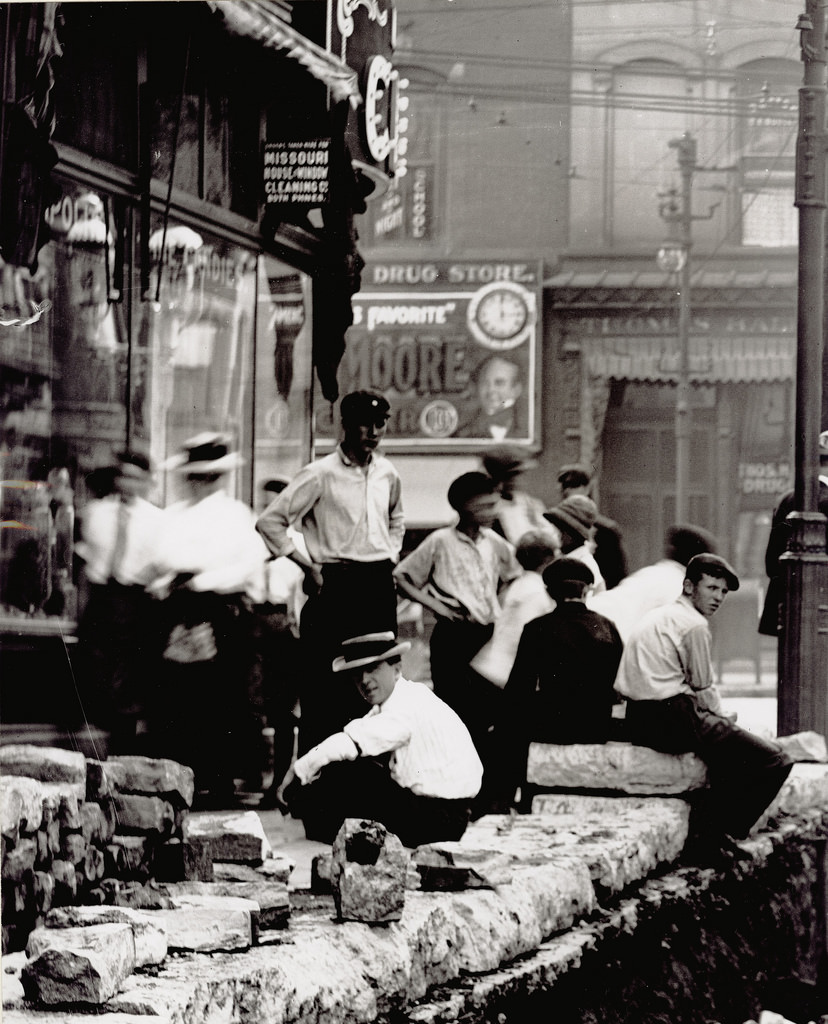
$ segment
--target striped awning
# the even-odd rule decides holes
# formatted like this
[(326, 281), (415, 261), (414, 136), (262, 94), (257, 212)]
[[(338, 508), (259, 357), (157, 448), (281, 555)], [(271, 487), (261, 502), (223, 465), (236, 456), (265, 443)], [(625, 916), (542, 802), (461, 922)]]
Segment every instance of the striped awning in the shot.
[(265, 47), (283, 52), (306, 68), (310, 74), (329, 88), (335, 101), (350, 100), (354, 105), (362, 101), (357, 74), (343, 62), (320, 46), (303, 36), (286, 21), (284, 7), (278, 0), (206, 0), (211, 9), (221, 15), (228, 30), (234, 34), (260, 42)]
[[(698, 384), (733, 383), (769, 383), (791, 381), (795, 378), (796, 360), (796, 338), (792, 336), (753, 336), (747, 337), (707, 336), (690, 338), (688, 355), (691, 382)], [(581, 342), (591, 376), (620, 381), (655, 383), (675, 383), (678, 378), (679, 356), (675, 340), (658, 337), (588, 337)]]

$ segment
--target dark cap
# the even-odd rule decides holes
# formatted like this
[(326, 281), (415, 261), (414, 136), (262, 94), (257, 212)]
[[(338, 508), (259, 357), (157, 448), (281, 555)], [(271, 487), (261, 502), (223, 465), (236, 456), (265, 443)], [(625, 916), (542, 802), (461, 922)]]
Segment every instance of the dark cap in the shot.
[(447, 494), (448, 503), (454, 509), (459, 511), (468, 501), (474, 498), (495, 493), (495, 484), (491, 477), (483, 473), (477, 472), (468, 472), (458, 477), (450, 484)]
[(343, 397), (340, 404), (340, 416), (343, 423), (350, 424), (374, 424), (380, 426), (385, 424), (390, 414), (390, 404), (381, 394), (365, 391), (356, 391), (348, 394)]
[(575, 494), (564, 499), (556, 506), (544, 513), (544, 517), (560, 529), (570, 534), (576, 534), (585, 540), (589, 539), (597, 514), (597, 507), (591, 499), (581, 494)]
[(577, 559), (566, 557), (560, 557), (551, 562), (543, 571), (542, 576), (546, 588), (550, 591), (558, 590), (561, 584), (572, 582), (578, 582), (587, 585), (593, 584), (595, 580), (592, 570), (585, 564)]
[(487, 473), (495, 480), (501, 480), (510, 476), (516, 475), (526, 470), (537, 466), (537, 462), (530, 453), (516, 446), (508, 445), (501, 445), (484, 452), (482, 456), (482, 463)]
[(712, 553), (702, 553), (691, 558), (686, 569), (685, 578), (694, 583), (698, 582), (703, 574), (726, 580), (729, 591), (734, 592), (739, 589), (740, 583), (737, 574), (730, 564), (722, 557)]
[(592, 477), (592, 473), (588, 466), (582, 463), (566, 464), (560, 468), (557, 478), (558, 483), (565, 488), (570, 488), (586, 486), (591, 482)]
[(704, 553), (714, 553), (717, 546), (715, 537), (705, 529), (691, 524), (674, 524), (667, 529), (665, 536), (665, 555), (686, 566), (693, 556)]

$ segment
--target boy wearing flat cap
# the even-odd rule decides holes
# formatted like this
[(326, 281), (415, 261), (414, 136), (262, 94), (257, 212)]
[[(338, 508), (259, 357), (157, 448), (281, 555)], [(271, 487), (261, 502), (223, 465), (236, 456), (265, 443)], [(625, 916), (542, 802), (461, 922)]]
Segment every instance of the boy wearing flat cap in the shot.
[(543, 581), (556, 606), (553, 611), (525, 624), (513, 666), (504, 691), (505, 710), (502, 729), (503, 772), (493, 787), (499, 801), (509, 805), (518, 785), (522, 791), (521, 807), (527, 804), (525, 777), (528, 748), (531, 741), (557, 744), (604, 743), (610, 738), (614, 698), (613, 685), (622, 650), (622, 641), (612, 621), (586, 607), (585, 596), (594, 576), (588, 566), (574, 558), (562, 557), (550, 562), (543, 571)]
[(468, 823), (472, 801), (481, 787), (482, 766), (468, 731), (458, 716), (425, 685), (402, 677), (401, 654), (411, 647), (407, 641), (399, 642), (391, 631), (357, 636), (343, 642), (332, 668), (344, 685), (355, 684), (360, 695), (372, 707), (365, 716), (351, 721), (297, 759), (283, 786), (289, 805), (296, 800), (296, 786), (292, 784), (292, 776), (308, 791), (299, 791), (307, 837), (331, 843), (346, 816), (380, 821), (408, 847), (460, 839)]
[(740, 853), (729, 837), (744, 837), (781, 788), (791, 769), (791, 760), (779, 745), (739, 728), (722, 707), (712, 668), (710, 620), (729, 592), (739, 589), (739, 579), (730, 565), (718, 555), (703, 552), (688, 561), (681, 596), (674, 602), (650, 611), (628, 637), (615, 685), (618, 693), (627, 699), (626, 722), (628, 739), (633, 743), (670, 753), (694, 752), (707, 764), (709, 787), (696, 807), (691, 825), (690, 853), (707, 858), (717, 858), (723, 853)]

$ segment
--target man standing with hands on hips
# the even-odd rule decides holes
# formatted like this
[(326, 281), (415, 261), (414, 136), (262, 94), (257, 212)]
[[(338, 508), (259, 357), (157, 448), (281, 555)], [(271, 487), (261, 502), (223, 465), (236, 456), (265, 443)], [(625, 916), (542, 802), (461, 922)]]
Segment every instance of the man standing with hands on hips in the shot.
[[(379, 630), (396, 631), (396, 589), (392, 574), (402, 546), (404, 527), (400, 478), (393, 464), (377, 450), (385, 435), (391, 406), (382, 395), (358, 390), (343, 397), (339, 408), (344, 438), (332, 453), (305, 466), (264, 512), (255, 524), (274, 556), (288, 556), (303, 568), (311, 597), (303, 615), (301, 640), (304, 646), (307, 669), (300, 696), (299, 750), (301, 754), (362, 712), (359, 695), (332, 676), (331, 665), (341, 639)], [(308, 558), (296, 548), (287, 529), (294, 524), (302, 533), (307, 546)]]

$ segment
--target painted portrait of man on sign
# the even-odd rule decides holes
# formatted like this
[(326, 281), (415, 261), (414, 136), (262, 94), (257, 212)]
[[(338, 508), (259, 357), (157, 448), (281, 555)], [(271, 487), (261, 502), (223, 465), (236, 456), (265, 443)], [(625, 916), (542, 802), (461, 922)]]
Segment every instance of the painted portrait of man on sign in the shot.
[(523, 403), (525, 369), (514, 359), (499, 353), (492, 353), (480, 362), (473, 373), (474, 397), (470, 412), (457, 428), (454, 436), (468, 438), (491, 438), (497, 440), (522, 436), (526, 430)]

